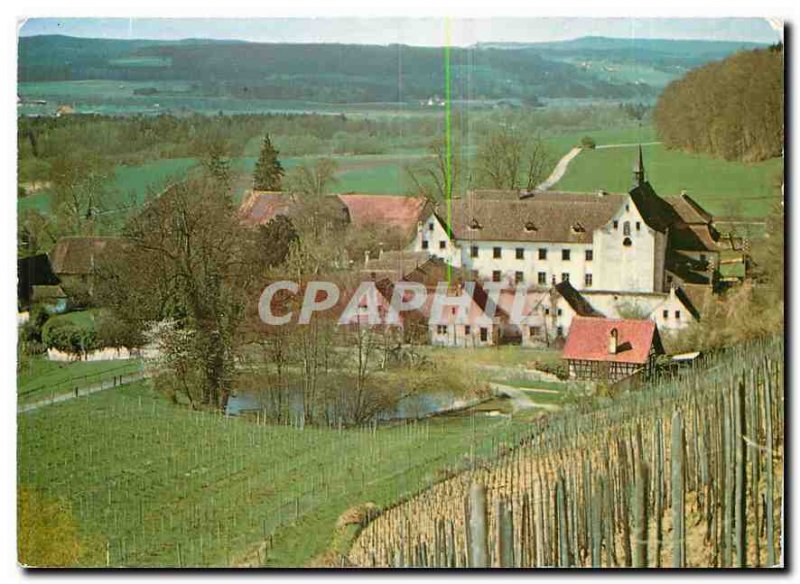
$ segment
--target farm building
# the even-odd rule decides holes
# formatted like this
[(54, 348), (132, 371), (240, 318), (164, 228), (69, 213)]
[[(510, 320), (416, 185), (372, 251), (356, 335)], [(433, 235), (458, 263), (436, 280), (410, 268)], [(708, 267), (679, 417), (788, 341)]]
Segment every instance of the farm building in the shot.
[(113, 250), (122, 245), (122, 238), (114, 237), (93, 237), (71, 236), (59, 239), (50, 255), (50, 260), (53, 271), (61, 282), (61, 287), (68, 297), (83, 301), (92, 296), (92, 278), (99, 266), (103, 257)]
[(57, 285), (61, 282), (54, 272), (50, 260), (46, 254), (40, 254), (17, 259), (17, 275), (18, 307), (23, 309), (29, 307), (32, 302), (35, 302), (34, 292), (37, 287), (46, 286), (48, 287)]
[(575, 317), (573, 321), (561, 356), (568, 362), (569, 375), (571, 379), (616, 382), (642, 370), (646, 377), (654, 370), (656, 357), (665, 353), (655, 322), (648, 320), (623, 320), (588, 317)]
[(549, 288), (552, 282), (569, 281), (579, 292), (594, 290), (613, 292), (664, 293), (684, 283), (712, 285), (709, 271), (718, 266), (719, 236), (713, 225), (713, 218), (685, 193), (675, 197), (661, 198), (647, 181), (640, 148), (638, 161), (634, 169), (634, 186), (628, 193), (598, 193), (476, 191), (453, 201), (450, 224), (435, 210), (421, 223), (407, 251), (425, 251), (454, 265), (474, 271), (479, 279)]
[[(348, 193), (327, 196), (325, 200), (340, 209), (346, 222), (358, 228), (376, 228), (385, 231), (395, 231), (404, 241), (411, 237), (420, 220), (430, 212), (429, 205), (424, 197), (413, 197), (390, 195)], [(287, 193), (268, 191), (251, 191), (245, 197), (239, 209), (242, 222), (247, 225), (264, 225), (276, 216), (280, 215), (291, 216), (298, 203), (295, 196)]]

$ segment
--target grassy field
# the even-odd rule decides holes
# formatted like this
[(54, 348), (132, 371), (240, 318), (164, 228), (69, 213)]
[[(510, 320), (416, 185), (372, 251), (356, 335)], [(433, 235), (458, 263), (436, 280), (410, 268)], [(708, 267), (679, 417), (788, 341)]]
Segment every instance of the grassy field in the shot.
[[(183, 178), (187, 170), (198, 162), (192, 158), (178, 158), (157, 160), (134, 166), (118, 166), (115, 171), (115, 175), (108, 188), (108, 197), (101, 203), (103, 212), (113, 214), (126, 207), (141, 204), (149, 190), (160, 191), (170, 180)], [(18, 200), (18, 212), (22, 212), (28, 209), (35, 209), (46, 214), (51, 211), (52, 193), (47, 190), (43, 190)]]
[[(643, 148), (648, 179), (660, 195), (676, 195), (684, 189), (711, 213), (720, 216), (764, 217), (779, 199), (774, 188), (774, 177), (781, 172), (782, 160), (776, 159), (751, 165), (714, 159), (703, 156), (668, 150), (661, 145), (648, 145)], [(584, 151), (571, 162), (564, 177), (554, 188), (569, 191), (595, 191), (601, 188), (613, 192), (625, 191), (630, 188), (632, 180), (631, 171), (636, 155), (636, 147), (620, 147)]]
[(385, 427), (347, 430), (277, 427), (186, 410), (172, 405), (141, 383), (52, 406), (18, 417), (18, 483), (39, 489), (48, 495), (64, 497), (79, 522), (82, 536), (93, 543), (84, 562), (105, 565), (106, 541), (112, 566), (227, 566), (239, 562), (257, 545), (272, 536), (267, 565), (287, 567), (304, 565), (327, 548), (334, 537), (337, 518), (350, 507), (368, 502), (384, 506), (439, 479), (443, 468), (464, 464), (466, 455), (489, 456), (502, 441), (524, 427), (503, 417), (478, 415), (444, 417), (423, 422)]
[(142, 365), (139, 360), (120, 361), (70, 362), (54, 362), (41, 357), (25, 360), (18, 368), (17, 383), (18, 404), (25, 404), (47, 399), (73, 391), (76, 387), (83, 388), (117, 376), (124, 376), (141, 370)]

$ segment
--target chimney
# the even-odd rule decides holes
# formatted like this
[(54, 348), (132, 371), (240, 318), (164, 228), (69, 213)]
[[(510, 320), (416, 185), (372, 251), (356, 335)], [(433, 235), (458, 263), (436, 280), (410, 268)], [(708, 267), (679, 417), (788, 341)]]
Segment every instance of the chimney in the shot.
[(618, 345), (618, 332), (616, 328), (613, 328), (610, 332), (609, 336), (608, 345), (608, 352), (613, 355), (617, 353)]
[(365, 260), (365, 266), (367, 265), (370, 259), (370, 252), (369, 250), (365, 250), (364, 254)]

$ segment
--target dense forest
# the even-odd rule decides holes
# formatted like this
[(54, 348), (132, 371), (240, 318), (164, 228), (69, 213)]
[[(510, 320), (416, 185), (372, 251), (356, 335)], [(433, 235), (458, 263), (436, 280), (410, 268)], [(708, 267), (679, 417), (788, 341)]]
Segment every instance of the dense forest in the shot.
[(755, 162), (781, 155), (784, 141), (784, 60), (782, 44), (766, 49), (740, 52), (719, 62), (711, 63), (690, 72), (684, 77), (667, 85), (654, 110), (654, 121), (661, 140), (669, 147), (707, 154), (728, 160)]
[[(19, 42), (19, 82), (102, 80), (154, 83), (153, 92), (159, 82), (192, 80), (193, 92), (207, 96), (229, 96), (252, 99), (304, 100), (335, 103), (422, 101), (443, 94), (443, 48), (399, 45), (287, 44), (273, 43), (225, 42), (206, 40), (171, 41), (87, 39), (58, 36), (21, 37)], [(712, 59), (720, 59), (740, 47), (731, 43), (704, 42), (688, 48), (668, 40), (635, 47), (614, 39), (591, 39), (582, 43), (544, 43), (511, 49), (487, 46), (455, 48), (450, 51), (453, 100), (520, 100), (533, 104), (540, 98), (602, 98), (625, 99), (655, 98), (660, 88), (643, 80), (607, 77), (585, 67), (587, 60), (602, 59), (610, 72), (619, 64), (632, 63), (657, 68), (673, 77)]]

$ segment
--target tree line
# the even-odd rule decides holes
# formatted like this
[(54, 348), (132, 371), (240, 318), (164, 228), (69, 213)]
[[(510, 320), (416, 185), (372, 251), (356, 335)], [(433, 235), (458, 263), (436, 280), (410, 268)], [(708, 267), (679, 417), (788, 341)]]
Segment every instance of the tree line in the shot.
[(739, 52), (722, 61), (711, 63), (690, 71), (686, 76), (669, 84), (659, 98), (653, 116), (660, 139), (669, 147), (731, 160), (755, 162), (782, 155), (784, 140), (784, 61), (783, 46), (779, 44), (769, 48)]

